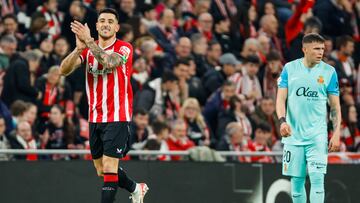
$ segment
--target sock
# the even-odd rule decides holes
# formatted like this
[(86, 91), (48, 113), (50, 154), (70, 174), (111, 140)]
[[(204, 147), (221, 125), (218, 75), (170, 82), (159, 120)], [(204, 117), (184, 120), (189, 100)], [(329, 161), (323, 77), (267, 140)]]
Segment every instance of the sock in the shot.
[(313, 172), (315, 173), (309, 173), (310, 183), (311, 183), (310, 196), (310, 202), (313, 203), (323, 203), (324, 201), (325, 192), (324, 189), (324, 174), (322, 173), (317, 173)]
[(117, 191), (118, 175), (115, 173), (104, 173), (104, 184), (102, 188), (101, 203), (113, 203), (115, 199), (115, 196)]
[(291, 177), (291, 187), (292, 199), (293, 203), (306, 203), (307, 199), (305, 187), (305, 177)]
[(118, 173), (118, 186), (127, 190), (128, 192), (133, 193), (135, 191), (136, 187), (137, 184), (132, 180), (128, 177), (124, 170), (120, 167), (119, 166)]

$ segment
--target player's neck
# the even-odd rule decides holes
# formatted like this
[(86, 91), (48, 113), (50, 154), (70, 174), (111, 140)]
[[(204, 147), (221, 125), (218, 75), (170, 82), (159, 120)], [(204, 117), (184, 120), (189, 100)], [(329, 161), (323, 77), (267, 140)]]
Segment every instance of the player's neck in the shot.
[(311, 68), (315, 67), (316, 63), (308, 60), (308, 59), (304, 57), (303, 59), (303, 63), (305, 67), (310, 68)]
[(105, 48), (111, 45), (115, 40), (116, 36), (113, 36), (113, 37), (106, 39), (99, 37), (99, 45), (101, 48)]

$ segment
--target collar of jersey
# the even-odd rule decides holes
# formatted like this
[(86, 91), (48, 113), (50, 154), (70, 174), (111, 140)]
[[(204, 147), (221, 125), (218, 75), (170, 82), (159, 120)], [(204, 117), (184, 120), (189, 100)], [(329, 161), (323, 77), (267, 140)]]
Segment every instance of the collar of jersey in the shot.
[(98, 45), (101, 49), (105, 50), (110, 47), (116, 42), (117, 38), (115, 38), (113, 42), (109, 45), (107, 47), (103, 48), (99, 45), (99, 41), (98, 40)]

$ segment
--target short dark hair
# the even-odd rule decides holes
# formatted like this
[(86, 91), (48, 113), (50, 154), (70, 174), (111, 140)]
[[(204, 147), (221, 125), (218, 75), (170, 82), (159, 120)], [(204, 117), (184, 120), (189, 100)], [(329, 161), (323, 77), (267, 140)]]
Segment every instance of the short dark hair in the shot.
[(278, 51), (274, 50), (271, 50), (266, 56), (266, 58), (267, 62), (272, 61), (276, 61), (281, 60), (281, 57)]
[(317, 42), (320, 43), (324, 43), (325, 41), (325, 40), (321, 35), (314, 33), (311, 33), (307, 34), (303, 37), (302, 44), (309, 43)]
[(272, 128), (271, 125), (265, 122), (261, 122), (256, 126), (256, 130), (260, 129), (261, 130), (264, 132), (272, 132)]
[(109, 13), (115, 15), (115, 17), (119, 23), (119, 16), (116, 10), (112, 8), (106, 8), (102, 9), (100, 12), (99, 10), (98, 17), (103, 13)]
[(243, 63), (245, 64), (249, 63), (258, 64), (258, 65), (260, 64), (260, 60), (258, 56), (256, 55), (251, 55), (247, 56), (245, 59), (244, 57)]
[(174, 65), (174, 67), (177, 67), (182, 64), (185, 65), (189, 66), (190, 64), (188, 59), (186, 58), (180, 58), (178, 59), (177, 59)]
[(7, 14), (3, 16), (2, 19), (3, 23), (6, 19), (10, 18), (11, 19), (13, 19), (17, 24), (18, 22), (16, 15), (12, 14)]
[(170, 127), (164, 122), (159, 121), (155, 121), (152, 125), (152, 127), (154, 134), (158, 135), (159, 134), (164, 130), (169, 130), (170, 132)]
[(160, 82), (164, 83), (169, 81), (173, 82), (174, 81), (178, 81), (178, 77), (171, 71), (165, 71), (162, 75), (162, 81)]
[(336, 48), (339, 49), (343, 46), (346, 46), (348, 42), (354, 42), (353, 38), (351, 36), (347, 35), (342, 35), (344, 36), (340, 36), (336, 38)]
[(313, 16), (314, 17), (311, 17), (305, 21), (304, 25), (304, 29), (307, 29), (308, 27), (311, 28), (315, 28), (319, 29), (319, 32), (321, 32), (322, 28), (322, 22), (317, 17)]
[(139, 115), (139, 114), (142, 115), (147, 115), (150, 113), (148, 111), (142, 108), (139, 108), (134, 111), (134, 116)]

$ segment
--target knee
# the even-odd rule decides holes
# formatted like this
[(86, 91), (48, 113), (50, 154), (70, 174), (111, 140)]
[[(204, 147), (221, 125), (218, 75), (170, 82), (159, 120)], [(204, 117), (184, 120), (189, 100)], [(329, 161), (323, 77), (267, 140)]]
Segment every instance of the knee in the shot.
[(102, 171), (105, 173), (117, 173), (118, 169), (117, 169), (118, 167), (116, 162), (109, 160), (104, 159), (103, 162), (103, 167)]
[(324, 183), (324, 174), (322, 173), (309, 173), (310, 182), (312, 187), (322, 187), (323, 189)]
[(297, 196), (301, 196), (303, 193), (305, 189), (305, 177), (292, 177), (291, 179), (291, 183), (292, 191), (293, 195)]

